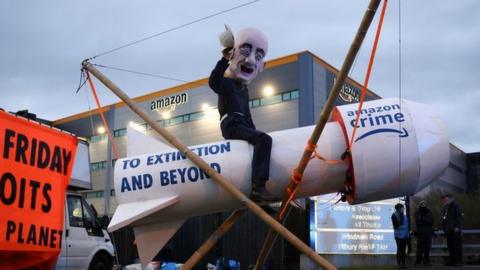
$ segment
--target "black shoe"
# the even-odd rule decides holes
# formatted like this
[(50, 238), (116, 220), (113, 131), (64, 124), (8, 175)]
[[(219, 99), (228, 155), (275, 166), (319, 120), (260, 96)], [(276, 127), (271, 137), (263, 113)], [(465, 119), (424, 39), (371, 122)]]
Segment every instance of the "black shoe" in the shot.
[(276, 202), (280, 200), (280, 199), (276, 197), (268, 191), (264, 185), (262, 186), (254, 184), (252, 190), (250, 194), (250, 199), (254, 201), (255, 202)]

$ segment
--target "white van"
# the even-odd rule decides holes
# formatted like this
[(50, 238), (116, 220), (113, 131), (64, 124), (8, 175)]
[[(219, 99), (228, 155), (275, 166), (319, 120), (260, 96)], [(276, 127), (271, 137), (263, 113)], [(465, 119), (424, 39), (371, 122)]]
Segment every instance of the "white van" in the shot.
[(90, 162), (87, 142), (79, 140), (69, 188), (66, 194), (65, 209), (64, 228), (62, 238), (62, 249), (55, 269), (82, 270), (111, 270), (113, 266), (115, 253), (110, 237), (105, 229), (106, 225), (101, 223), (97, 218), (97, 213), (76, 190), (85, 189), (91, 189), (90, 172)]
[(77, 193), (69, 191), (66, 198), (64, 231), (62, 237), (62, 246), (61, 253), (55, 269), (66, 269), (71, 270), (75, 269), (82, 270), (90, 269), (95, 270), (109, 270), (113, 268), (114, 249), (110, 237), (96, 216), (95, 212), (81, 195)]

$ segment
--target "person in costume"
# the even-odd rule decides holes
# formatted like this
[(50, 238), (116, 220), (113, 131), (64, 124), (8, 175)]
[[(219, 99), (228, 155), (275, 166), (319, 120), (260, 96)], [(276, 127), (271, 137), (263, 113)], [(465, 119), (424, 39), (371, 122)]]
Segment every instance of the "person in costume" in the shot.
[(269, 202), (278, 200), (266, 188), (265, 184), (269, 177), (269, 171), (272, 140), (269, 135), (256, 129), (251, 116), (249, 105), (248, 85), (264, 68), (265, 64), (264, 59), (268, 50), (268, 42), (266, 36), (258, 30), (253, 28), (248, 28), (240, 30), (235, 38), (229, 27), (225, 25), (226, 29), (220, 36), (220, 41), (224, 48), (222, 52), (222, 58), (218, 61), (209, 78), (209, 86), (218, 96), (218, 110), (220, 114), (222, 136), (226, 139), (235, 139), (244, 140), (253, 145), (254, 149), (252, 163), (252, 190), (249, 198), (255, 201)]

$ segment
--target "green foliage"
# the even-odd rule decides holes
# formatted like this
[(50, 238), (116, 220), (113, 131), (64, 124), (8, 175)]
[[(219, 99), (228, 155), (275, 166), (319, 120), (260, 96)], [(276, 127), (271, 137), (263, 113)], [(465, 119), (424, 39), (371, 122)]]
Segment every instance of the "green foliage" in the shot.
[[(458, 203), (463, 211), (463, 229), (476, 229), (480, 228), (480, 220), (479, 216), (480, 210), (480, 193), (470, 193), (466, 194), (458, 193), (451, 193), (456, 202)], [(443, 192), (439, 190), (434, 190), (436, 191), (432, 191), (427, 195), (423, 197), (411, 197), (410, 213), (410, 217), (413, 222), (414, 218), (414, 213), (417, 211), (419, 202), (425, 200), (428, 207), (432, 212), (434, 219), (434, 228), (438, 229), (442, 229), (442, 211), (443, 203), (441, 197)]]

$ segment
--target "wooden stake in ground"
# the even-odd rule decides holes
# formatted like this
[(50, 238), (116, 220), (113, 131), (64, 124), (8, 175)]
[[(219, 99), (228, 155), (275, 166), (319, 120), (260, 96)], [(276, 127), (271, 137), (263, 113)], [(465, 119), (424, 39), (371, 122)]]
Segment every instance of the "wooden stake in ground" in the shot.
[(252, 201), (227, 179), (218, 173), (177, 138), (167, 130), (161, 126), (153, 119), (140, 107), (135, 103), (117, 86), (87, 61), (82, 61), (82, 67), (93, 75), (124, 102), (139, 116), (168, 142), (175, 147), (216, 182), (246, 207), (247, 207), (256, 215), (301, 252), (310, 258), (318, 265), (328, 270), (337, 268), (326, 260), (305, 244), (277, 221), (269, 215), (256, 204)]
[(184, 270), (189, 270), (193, 268), (208, 252), (218, 241), (225, 233), (229, 231), (238, 220), (245, 212), (245, 209), (240, 209), (235, 211), (219, 226), (215, 232), (211, 234), (209, 238), (205, 241), (183, 265), (181, 269)]
[[(313, 131), (309, 140), (309, 145), (316, 145), (333, 109), (336, 100), (353, 63), (376, 12), (381, 0), (371, 0), (359, 27), (335, 82), (320, 114), (319, 119)], [(294, 193), (297, 188), (298, 184), (301, 180), (306, 167), (315, 149), (307, 146), (295, 170), (297, 179), (289, 184), (288, 189)], [(270, 252), (272, 246), (278, 234), (271, 230), (268, 233), (256, 263), (255, 269), (261, 269)], [(282, 221), (285, 216), (288, 207), (292, 207), (289, 204), (289, 193), (282, 203), (281, 209), (277, 217), (277, 220)]]

